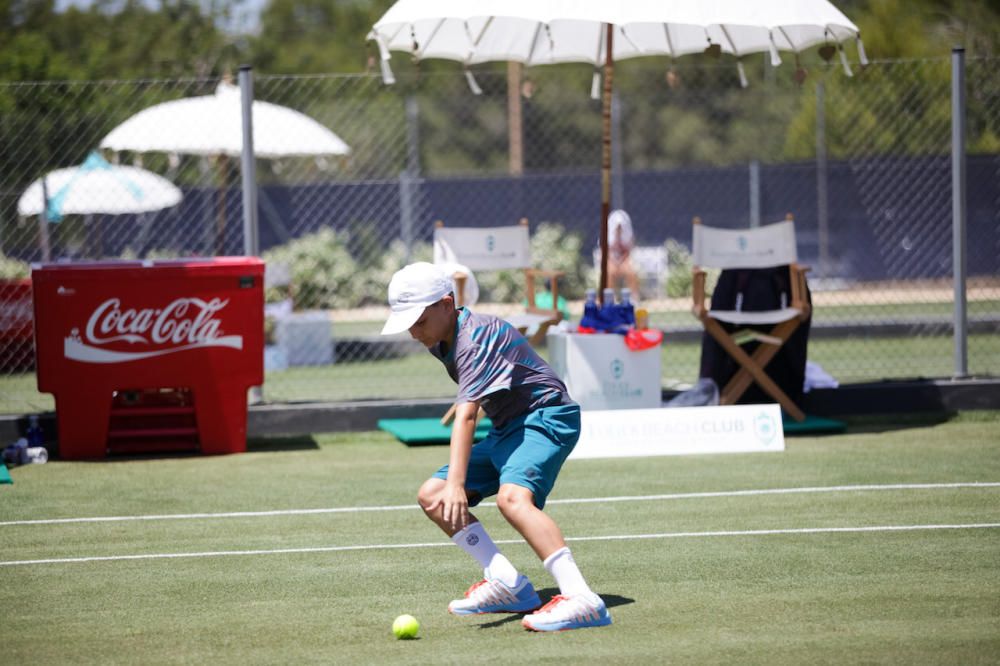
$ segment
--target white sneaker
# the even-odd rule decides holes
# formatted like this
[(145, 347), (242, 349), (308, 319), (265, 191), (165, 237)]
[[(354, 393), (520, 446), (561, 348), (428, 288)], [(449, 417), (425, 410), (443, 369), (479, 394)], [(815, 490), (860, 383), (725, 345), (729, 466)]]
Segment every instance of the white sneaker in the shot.
[(464, 598), (452, 601), (448, 608), (450, 613), (457, 615), (492, 613), (513, 613), (533, 611), (541, 606), (541, 601), (527, 577), (520, 574), (513, 589), (498, 580), (484, 579), (472, 585), (466, 592)]
[(576, 595), (568, 597), (560, 595), (555, 596), (550, 602), (536, 612), (523, 618), (522, 627), (535, 631), (554, 631), (611, 625), (612, 620), (602, 599), (594, 593)]

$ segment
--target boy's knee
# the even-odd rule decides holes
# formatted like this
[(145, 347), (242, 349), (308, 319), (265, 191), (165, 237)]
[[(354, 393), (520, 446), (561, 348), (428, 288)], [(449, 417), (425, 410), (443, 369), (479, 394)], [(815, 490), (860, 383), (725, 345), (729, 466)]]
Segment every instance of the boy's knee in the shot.
[(511, 484), (502, 486), (499, 491), (497, 497), (497, 505), (502, 514), (506, 516), (516, 513), (530, 507), (534, 509), (533, 499), (531, 491), (525, 488)]
[(442, 484), (439, 479), (431, 478), (424, 482), (419, 489), (417, 495), (417, 502), (425, 510), (433, 503), (440, 491)]

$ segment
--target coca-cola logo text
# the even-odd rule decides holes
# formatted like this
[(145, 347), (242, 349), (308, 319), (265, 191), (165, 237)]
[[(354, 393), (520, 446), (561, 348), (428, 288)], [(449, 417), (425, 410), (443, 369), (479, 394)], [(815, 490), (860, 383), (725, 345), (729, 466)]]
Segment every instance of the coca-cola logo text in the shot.
[[(243, 335), (220, 331), (220, 319), (216, 315), (229, 304), (229, 299), (215, 298), (208, 300), (193, 297), (178, 298), (161, 308), (123, 308), (120, 298), (108, 299), (95, 308), (88, 320), (82, 335), (79, 327), (73, 327), (64, 341), (64, 354), (66, 358), (85, 363), (106, 364), (131, 362), (198, 349), (213, 348), (243, 349)], [(109, 348), (109, 343), (126, 342), (130, 344), (129, 350)], [(138, 349), (132, 345), (141, 345)]]
[(219, 337), (220, 319), (213, 317), (230, 302), (217, 297), (207, 301), (193, 297), (176, 299), (162, 308), (122, 309), (120, 298), (108, 299), (96, 308), (90, 317), (85, 330), (86, 340), (93, 344), (106, 344), (119, 341), (160, 345), (185, 345), (209, 342)]

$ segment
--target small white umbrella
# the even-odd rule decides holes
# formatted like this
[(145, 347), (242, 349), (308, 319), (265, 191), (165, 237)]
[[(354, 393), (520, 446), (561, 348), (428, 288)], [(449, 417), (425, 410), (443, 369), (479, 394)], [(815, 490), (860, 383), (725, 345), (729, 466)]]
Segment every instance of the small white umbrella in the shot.
[[(160, 152), (221, 157), (218, 164), (220, 185), (218, 193), (216, 231), (216, 250), (221, 252), (225, 221), (225, 198), (223, 186), (227, 169), (226, 158), (241, 155), (243, 148), (241, 89), (226, 81), (221, 81), (212, 95), (190, 97), (162, 103), (146, 108), (128, 119), (114, 129), (101, 141), (100, 146), (115, 151)], [(254, 154), (258, 157), (269, 158), (350, 154), (350, 147), (333, 132), (312, 118), (294, 109), (262, 101), (255, 101), (251, 104)]]
[[(239, 87), (221, 81), (213, 95), (197, 96), (161, 103), (142, 110), (115, 128), (101, 141), (100, 146), (115, 151), (160, 152), (202, 155), (239, 156), (243, 147), (241, 98)], [(333, 132), (309, 116), (290, 108), (262, 101), (254, 101), (252, 105), (253, 123), (253, 146), (256, 157), (275, 158), (288, 156), (345, 155), (350, 153), (349, 146)]]
[[(839, 50), (844, 67), (850, 72), (841, 42), (856, 39), (861, 61), (866, 62), (858, 28), (827, 0), (398, 0), (374, 25), (369, 36), (379, 45), (383, 77), (388, 84), (393, 80), (388, 65), (390, 50), (406, 51), (418, 59), (439, 58), (459, 61), (467, 65), (500, 60), (514, 61), (529, 65), (581, 62), (604, 67), (601, 241), (602, 254), (600, 287), (607, 285), (607, 220), (610, 209), (611, 165), (610, 107), (611, 103), (613, 63), (616, 59), (657, 55), (674, 57), (692, 53), (730, 53), (738, 58), (752, 53), (769, 52), (772, 65), (781, 64), (779, 50), (798, 52), (821, 43)], [(470, 86), (477, 88), (467, 69)], [(595, 71), (594, 97), (599, 79)], [(744, 81), (742, 64), (737, 64)]]
[(178, 205), (183, 197), (180, 189), (161, 176), (137, 167), (113, 165), (109, 163), (97, 152), (92, 152), (81, 166), (54, 170), (39, 179), (30, 184), (18, 200), (17, 211), (22, 216), (41, 215), (44, 209), (49, 222), (58, 222), (65, 214), (118, 214), (150, 212)]

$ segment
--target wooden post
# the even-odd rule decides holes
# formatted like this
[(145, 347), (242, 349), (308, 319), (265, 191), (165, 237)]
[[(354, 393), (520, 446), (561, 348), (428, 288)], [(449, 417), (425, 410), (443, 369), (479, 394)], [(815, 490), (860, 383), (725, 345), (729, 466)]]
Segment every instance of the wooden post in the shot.
[(606, 35), (602, 111), (602, 157), (601, 190), (602, 194), (600, 239), (601, 259), (600, 281), (598, 295), (603, 305), (603, 291), (608, 284), (608, 219), (610, 211), (611, 187), (611, 112), (613, 81), (613, 28), (612, 24), (606, 24)]

